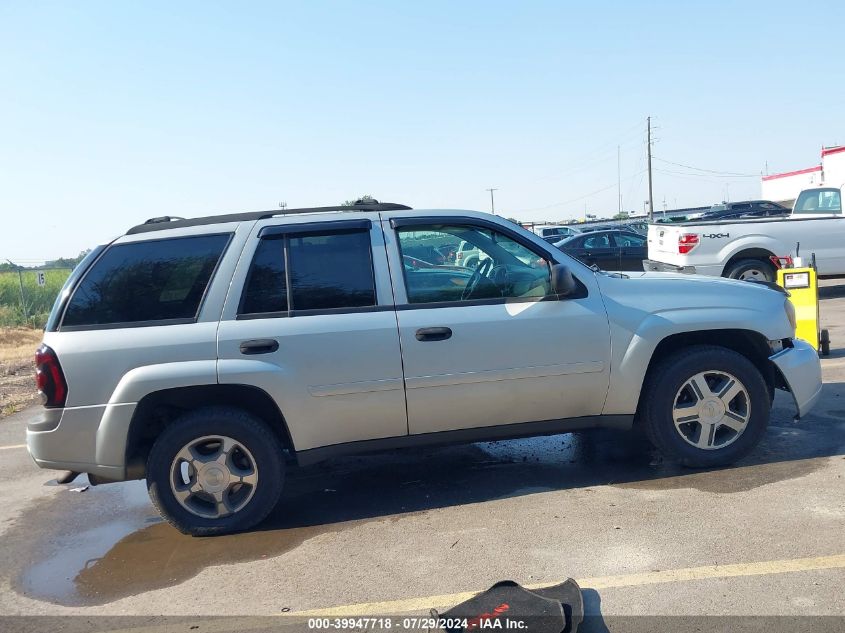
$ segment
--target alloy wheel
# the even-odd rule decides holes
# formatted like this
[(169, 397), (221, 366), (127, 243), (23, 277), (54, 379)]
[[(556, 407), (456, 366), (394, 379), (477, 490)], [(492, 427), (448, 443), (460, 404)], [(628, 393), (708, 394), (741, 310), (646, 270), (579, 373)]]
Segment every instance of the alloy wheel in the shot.
[(745, 386), (734, 376), (726, 372), (713, 370), (697, 373), (684, 383), (675, 396), (672, 414), (676, 430), (687, 443), (700, 449), (707, 450), (721, 449), (734, 443), (744, 432), (750, 419), (751, 409), (750, 396)]
[(179, 450), (172, 461), (170, 472), (171, 491), (179, 504), (194, 515), (214, 519), (229, 516), (243, 509), (253, 497), (258, 483), (258, 469), (254, 458), (246, 446), (227, 436), (213, 435), (194, 439)]

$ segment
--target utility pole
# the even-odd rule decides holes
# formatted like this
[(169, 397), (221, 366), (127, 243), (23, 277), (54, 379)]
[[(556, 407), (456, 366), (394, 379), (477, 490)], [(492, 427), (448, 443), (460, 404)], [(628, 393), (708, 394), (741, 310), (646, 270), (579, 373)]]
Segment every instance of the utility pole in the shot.
[(648, 188), (649, 194), (648, 198), (649, 206), (648, 213), (649, 221), (653, 223), (653, 192), (652, 169), (652, 151), (651, 128), (650, 115), (647, 119), (647, 146), (648, 168)]
[(495, 191), (499, 190), (496, 188), (487, 188), (486, 190), (490, 192), (491, 204), (491, 213), (495, 215), (494, 196), (494, 191)]
[(618, 205), (618, 213), (621, 214), (622, 212), (622, 204), (621, 181), (621, 146), (617, 145), (617, 173)]
[(29, 318), (27, 309), (25, 299), (24, 287), (22, 279), (22, 267), (15, 264), (10, 259), (5, 260), (14, 267), (16, 268), (19, 276), (19, 283), (21, 299), (21, 306), (24, 317), (27, 322)]

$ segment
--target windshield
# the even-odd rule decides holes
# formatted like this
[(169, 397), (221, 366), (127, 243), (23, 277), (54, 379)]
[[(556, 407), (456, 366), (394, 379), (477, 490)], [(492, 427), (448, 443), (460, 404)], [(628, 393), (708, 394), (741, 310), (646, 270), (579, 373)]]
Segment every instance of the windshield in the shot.
[(841, 198), (841, 193), (839, 189), (831, 188), (819, 188), (821, 189), (804, 190), (799, 196), (795, 203), (793, 210), (793, 214), (842, 213)]

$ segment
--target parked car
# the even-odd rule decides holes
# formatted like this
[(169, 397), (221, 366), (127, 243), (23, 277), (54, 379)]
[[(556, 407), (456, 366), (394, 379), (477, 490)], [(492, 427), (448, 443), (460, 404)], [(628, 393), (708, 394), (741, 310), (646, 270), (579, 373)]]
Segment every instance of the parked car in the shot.
[(809, 257), (814, 252), (819, 275), (845, 275), (845, 219), (842, 212), (842, 194), (839, 188), (816, 187), (801, 192), (790, 215), (785, 217), (686, 222), (672, 225), (654, 224), (650, 226), (648, 237), (648, 258), (644, 263), (646, 270), (686, 272), (748, 280), (773, 281), (776, 275), (775, 258), (792, 255), (800, 243), (800, 253)]
[(478, 264), (481, 258), (485, 257), (485, 254), (472, 243), (465, 240), (461, 240), (458, 245), (454, 255), (454, 260), (456, 265), (474, 269)]
[(700, 220), (704, 221), (733, 219), (749, 217), (773, 217), (789, 215), (790, 209), (772, 201), (759, 200), (725, 203), (712, 206), (709, 210), (699, 214), (694, 214), (687, 216), (687, 220)]
[(580, 232), (579, 229), (571, 226), (555, 225), (534, 225), (530, 230), (534, 233), (550, 243), (576, 234)]
[(626, 222), (623, 226), (623, 228), (643, 235), (647, 235), (648, 227), (648, 222), (644, 220), (642, 221)]
[(581, 226), (581, 233), (586, 233), (602, 231), (611, 230), (617, 227), (608, 224), (586, 224)]
[(643, 271), (643, 261), (647, 255), (646, 237), (633, 231), (619, 230), (603, 230), (574, 236), (555, 243), (556, 247), (589, 266), (596, 266), (601, 269), (612, 271)]
[[(410, 209), (398, 204), (359, 204), (351, 206), (248, 213), (191, 219), (156, 218), (93, 250), (73, 272), (52, 309), (36, 359), (37, 385), (45, 408), (27, 427), (28, 451), (40, 467), (85, 472), (93, 485), (144, 477), (153, 503), (170, 523), (187, 534), (208, 535), (247, 529), (265, 518), (280, 498), (286, 469), (364, 451), (553, 434), (597, 427), (640, 428), (664, 454), (687, 465), (713, 467), (732, 463), (749, 453), (765, 433), (775, 388), (790, 390), (799, 415), (805, 415), (819, 397), (822, 379), (818, 355), (808, 343), (794, 339), (795, 315), (783, 292), (758, 284), (672, 275), (611, 275), (595, 271), (507, 220), (479, 212)], [(417, 259), (402, 260), (406, 249), (465, 240), (486, 256), (475, 269), (458, 270)]]

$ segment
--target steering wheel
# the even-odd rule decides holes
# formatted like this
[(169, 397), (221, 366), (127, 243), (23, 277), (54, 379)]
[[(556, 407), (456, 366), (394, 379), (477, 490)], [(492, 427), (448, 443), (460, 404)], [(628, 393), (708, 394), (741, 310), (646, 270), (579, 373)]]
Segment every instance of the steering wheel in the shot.
[(483, 277), (488, 273), (493, 266), (493, 261), (491, 257), (480, 262), (472, 274), (463, 291), (461, 296), (461, 300), (467, 300), (473, 293)]
[(493, 267), (487, 276), (501, 290), (507, 286), (509, 282), (509, 271), (505, 265), (498, 265)]

